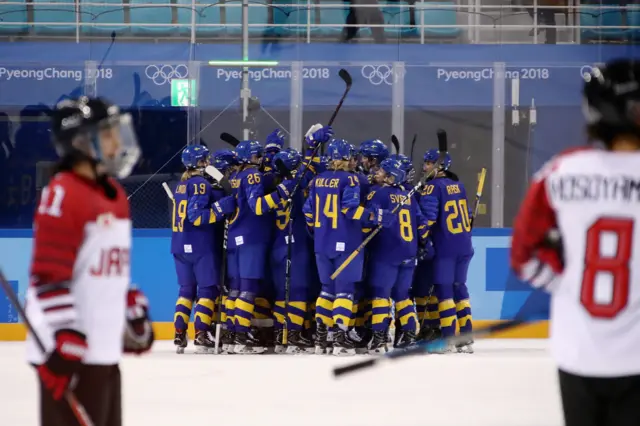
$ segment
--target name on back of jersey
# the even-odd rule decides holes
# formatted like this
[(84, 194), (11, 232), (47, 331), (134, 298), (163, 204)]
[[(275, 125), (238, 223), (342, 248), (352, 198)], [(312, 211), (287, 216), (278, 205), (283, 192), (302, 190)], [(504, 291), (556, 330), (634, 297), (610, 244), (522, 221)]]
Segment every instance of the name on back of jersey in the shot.
[(458, 184), (450, 184), (452, 185), (447, 185), (446, 188), (447, 194), (451, 195), (454, 194), (460, 194), (461, 192), (460, 188)]
[(328, 188), (337, 188), (339, 187), (340, 179), (338, 178), (317, 178), (315, 182), (315, 186), (319, 188), (325, 187)]
[(640, 179), (628, 176), (606, 176), (595, 174), (571, 174), (567, 175), (551, 176), (548, 180), (549, 195), (552, 200), (567, 202), (584, 201), (622, 201), (627, 202), (636, 201), (640, 201)]

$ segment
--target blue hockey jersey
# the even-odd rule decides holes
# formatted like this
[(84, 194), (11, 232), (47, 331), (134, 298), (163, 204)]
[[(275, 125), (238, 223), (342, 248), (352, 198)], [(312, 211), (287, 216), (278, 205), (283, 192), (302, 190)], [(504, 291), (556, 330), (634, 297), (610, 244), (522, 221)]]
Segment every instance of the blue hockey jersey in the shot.
[(345, 253), (349, 253), (356, 249), (363, 239), (362, 222), (365, 209), (361, 206), (346, 208), (342, 207), (343, 193), (347, 187), (354, 187), (360, 192), (360, 183), (357, 175), (351, 172), (338, 170), (328, 170), (319, 175), (311, 181), (309, 195), (303, 209), (308, 227), (313, 228), (314, 238), (314, 251), (331, 257)]
[(430, 231), (437, 254), (443, 257), (465, 255), (473, 253), (471, 238), (471, 224), (466, 192), (463, 183), (446, 177), (440, 177), (429, 181), (422, 192), (420, 197), (432, 197), (437, 200), (438, 214), (435, 223), (430, 223)]
[(262, 173), (256, 167), (250, 166), (233, 172), (229, 180), (237, 205), (235, 214), (229, 220), (229, 232), (228, 239), (230, 248), (245, 244), (267, 244), (271, 242), (273, 227), (273, 216), (272, 212), (280, 202), (280, 197), (276, 191), (265, 195)]
[(193, 176), (188, 179), (179, 183), (175, 189), (172, 216), (172, 230), (171, 253), (175, 254), (192, 253), (198, 254), (216, 252), (221, 238), (220, 229), (220, 222), (211, 209), (212, 204), (224, 196), (223, 190), (213, 189), (208, 181), (203, 176)]
[[(423, 215), (416, 200), (412, 197), (397, 213), (397, 220), (391, 227), (383, 227), (376, 237), (368, 244), (368, 253), (370, 261), (398, 264), (417, 255), (419, 241), (427, 238), (429, 231), (427, 220)], [(380, 209), (392, 210), (406, 198), (409, 192), (399, 187), (389, 186), (382, 186), (369, 194), (366, 207), (371, 210)], [(372, 230), (365, 228), (365, 233)]]

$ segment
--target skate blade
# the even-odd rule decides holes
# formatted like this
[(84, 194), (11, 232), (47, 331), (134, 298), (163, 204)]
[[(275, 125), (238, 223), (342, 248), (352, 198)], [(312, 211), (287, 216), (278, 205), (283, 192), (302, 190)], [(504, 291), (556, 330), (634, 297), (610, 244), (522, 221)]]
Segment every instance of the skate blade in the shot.
[(200, 346), (196, 346), (195, 349), (195, 353), (198, 354), (215, 354), (215, 348), (204, 347)]
[(288, 349), (287, 346), (281, 345), (276, 345), (274, 348), (274, 353), (279, 354), (286, 354)]
[(357, 353), (355, 353), (355, 349), (347, 349), (338, 347), (334, 347), (336, 348), (333, 348), (333, 355), (336, 356), (353, 356)]
[(315, 348), (306, 348), (295, 346), (288, 346), (286, 352), (286, 354), (292, 355), (307, 354), (315, 354), (316, 352)]
[(379, 348), (381, 349), (377, 349), (369, 350), (368, 353), (370, 355), (383, 355), (387, 352), (385, 348)]
[(257, 347), (252, 348), (244, 345), (236, 345), (233, 352), (234, 354), (245, 355), (257, 354), (261, 354), (265, 352), (265, 348)]
[(185, 350), (185, 347), (176, 347), (176, 354), (184, 354)]

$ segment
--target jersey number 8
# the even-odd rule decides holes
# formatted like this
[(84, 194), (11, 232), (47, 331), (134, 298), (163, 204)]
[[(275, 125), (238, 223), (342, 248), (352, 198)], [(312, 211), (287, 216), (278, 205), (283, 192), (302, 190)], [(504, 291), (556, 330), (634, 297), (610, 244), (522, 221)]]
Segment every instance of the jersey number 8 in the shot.
[(445, 203), (444, 208), (445, 212), (449, 213), (446, 220), (448, 231), (452, 234), (459, 234), (463, 232), (471, 232), (471, 227), (466, 199), (461, 199), (459, 200), (451, 200)]
[[(629, 266), (633, 236), (633, 229), (634, 223), (632, 219), (625, 219), (605, 217), (599, 219), (588, 229), (586, 237), (586, 248), (584, 270), (580, 299), (582, 304), (593, 317), (611, 319), (620, 313), (628, 303), (630, 271)], [(603, 238), (615, 236), (617, 240), (614, 255), (605, 255), (602, 251)], [(611, 284), (610, 300), (606, 302), (596, 300), (596, 292), (603, 289), (597, 289), (596, 284), (603, 285)]]

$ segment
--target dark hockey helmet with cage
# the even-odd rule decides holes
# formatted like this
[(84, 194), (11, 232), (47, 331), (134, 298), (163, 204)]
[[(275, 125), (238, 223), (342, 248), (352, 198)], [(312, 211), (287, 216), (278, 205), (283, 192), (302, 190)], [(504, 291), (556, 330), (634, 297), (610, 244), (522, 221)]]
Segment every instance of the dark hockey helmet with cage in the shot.
[(623, 134), (634, 135), (640, 137), (640, 63), (630, 59), (617, 59), (609, 62), (603, 66), (595, 66), (583, 74), (584, 81), (583, 96), (583, 111), (591, 137), (609, 145), (616, 136)]
[[(60, 158), (70, 157), (85, 158), (96, 163), (102, 163), (111, 175), (119, 178), (123, 178), (129, 175), (140, 157), (140, 150), (135, 133), (131, 116), (120, 112), (119, 107), (101, 98), (91, 98), (84, 96), (77, 99), (66, 99), (57, 104), (51, 115), (51, 129), (54, 146)], [(102, 143), (107, 139), (118, 143), (113, 155), (106, 156), (103, 152)]]

